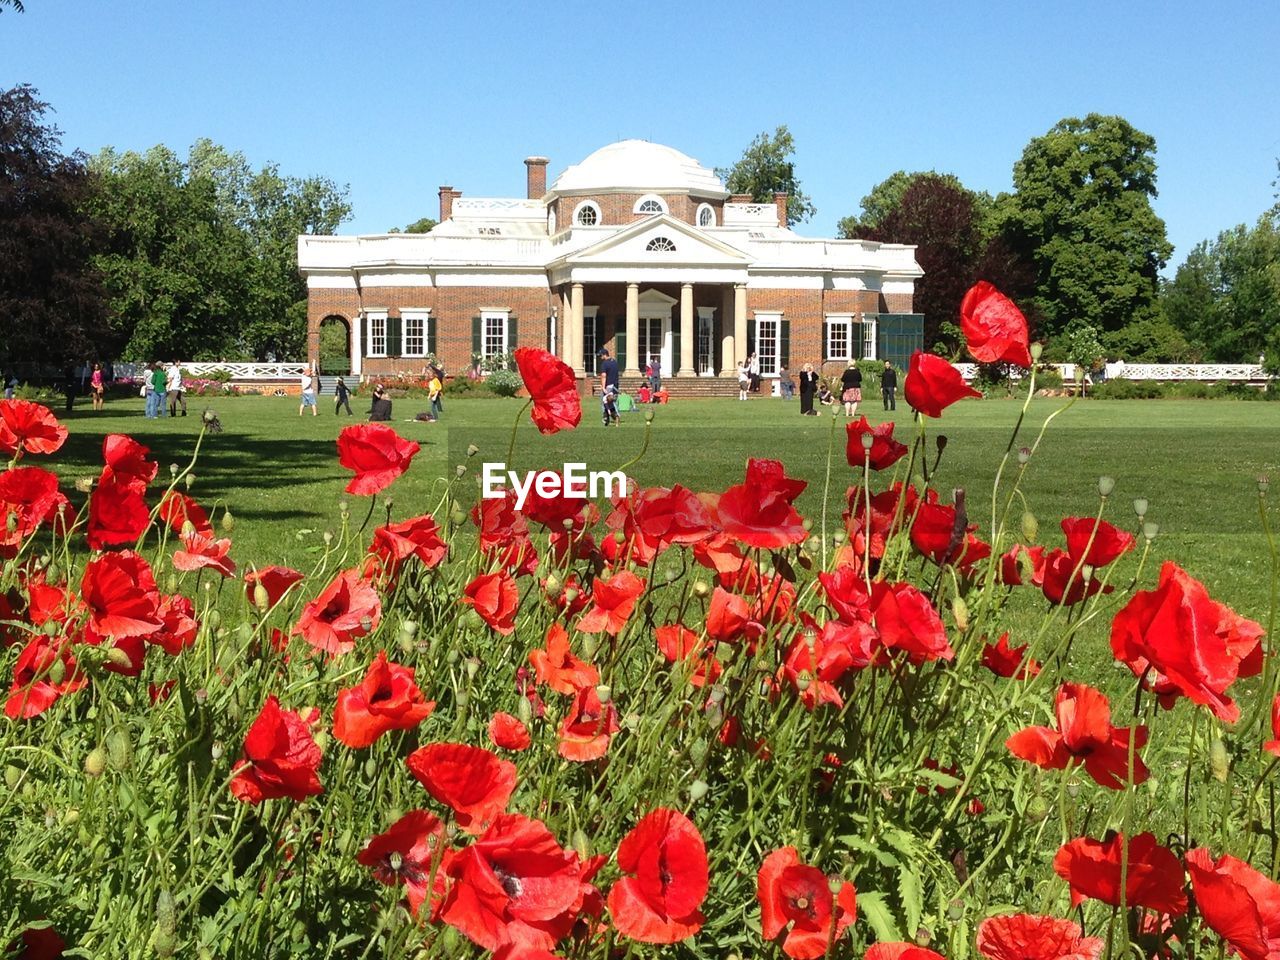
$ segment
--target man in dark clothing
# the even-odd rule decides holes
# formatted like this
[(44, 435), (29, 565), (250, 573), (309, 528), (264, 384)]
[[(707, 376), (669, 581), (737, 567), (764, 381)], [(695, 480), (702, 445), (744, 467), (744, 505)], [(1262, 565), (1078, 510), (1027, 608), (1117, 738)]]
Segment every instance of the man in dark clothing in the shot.
[(598, 355), (601, 360), (599, 367), (600, 371), (600, 383), (603, 421), (605, 426), (617, 425), (619, 421), (616, 400), (619, 394), (619, 371), (617, 361), (611, 357), (608, 349), (601, 349)]
[(881, 390), (884, 409), (888, 411), (896, 410), (896, 392), (897, 380), (896, 373), (890, 361), (886, 360), (881, 375)]
[(382, 385), (377, 385), (374, 390), (368, 418), (371, 421), (390, 421), (392, 416), (392, 404), (390, 399), (386, 397)]

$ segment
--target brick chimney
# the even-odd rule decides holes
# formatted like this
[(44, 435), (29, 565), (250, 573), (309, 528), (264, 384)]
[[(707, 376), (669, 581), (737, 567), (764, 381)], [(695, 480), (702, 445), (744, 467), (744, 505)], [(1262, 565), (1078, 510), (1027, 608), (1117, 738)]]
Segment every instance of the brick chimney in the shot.
[(535, 156), (526, 158), (524, 162), (527, 168), (527, 199), (540, 199), (545, 195), (547, 182), (546, 177), (549, 159), (545, 157)]
[(779, 227), (785, 229), (788, 225), (788, 203), (789, 195), (785, 192), (775, 192), (773, 196), (777, 211), (778, 223)]
[(456, 190), (451, 186), (440, 186), (439, 191), (440, 214), (439, 221), (443, 222), (451, 218), (454, 200), (462, 196), (462, 192)]
[(749, 194), (731, 194), (727, 202), (734, 204), (749, 204), (753, 202), (753, 197)]

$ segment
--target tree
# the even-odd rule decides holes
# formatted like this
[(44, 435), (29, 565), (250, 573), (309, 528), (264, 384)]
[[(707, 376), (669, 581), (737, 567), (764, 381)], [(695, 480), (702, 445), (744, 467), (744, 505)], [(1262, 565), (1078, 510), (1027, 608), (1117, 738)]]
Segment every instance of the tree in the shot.
[(919, 179), (925, 177), (940, 178), (954, 188), (965, 191), (973, 198), (981, 217), (981, 227), (984, 234), (990, 232), (989, 219), (992, 207), (992, 199), (988, 193), (968, 190), (956, 175), (934, 171), (909, 173), (900, 169), (876, 185), (860, 200), (861, 215), (846, 216), (838, 222), (838, 232), (841, 237), (848, 238), (868, 237), (870, 232), (878, 229), (893, 212), (899, 207), (908, 188)]
[(1028, 144), (1013, 171), (1015, 191), (998, 202), (997, 225), (1015, 252), (1035, 265), (1035, 304), (1043, 317), (1044, 333), (1059, 334), (1073, 321), (1082, 321), (1101, 332), (1118, 331), (1130, 323), (1155, 316), (1159, 272), (1172, 252), (1163, 223), (1150, 206), (1156, 192), (1155, 140), (1119, 117), (1090, 114), (1082, 120), (1068, 117)]
[(787, 218), (788, 225), (807, 220), (815, 214), (816, 210), (809, 197), (801, 191), (800, 181), (795, 176), (794, 165), (790, 159), (795, 151), (794, 139), (785, 125), (779, 125), (772, 136), (766, 131), (756, 136), (738, 161), (730, 168), (717, 168), (716, 172), (726, 183), (727, 190), (735, 194), (748, 194), (758, 203), (773, 202), (775, 192), (784, 192), (788, 195)]
[(423, 217), (409, 224), (401, 230), (400, 228), (391, 228), (388, 233), (424, 234), (429, 232), (437, 225), (437, 221), (429, 217)]
[(84, 209), (95, 185), (81, 154), (62, 155), (60, 130), (44, 122), (49, 107), (28, 84), (0, 92), (0, 309), (4, 332), (0, 339), (0, 362), (29, 361), (62, 362), (112, 354), (114, 345), (107, 329), (104, 291), (92, 262), (102, 232)]

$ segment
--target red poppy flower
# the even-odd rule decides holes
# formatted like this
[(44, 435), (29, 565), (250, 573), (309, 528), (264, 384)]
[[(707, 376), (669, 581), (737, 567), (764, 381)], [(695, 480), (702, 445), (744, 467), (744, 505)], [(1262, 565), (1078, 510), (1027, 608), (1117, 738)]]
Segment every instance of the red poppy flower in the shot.
[(1260, 668), (1260, 640), (1264, 629), (1210, 598), (1205, 587), (1173, 562), (1164, 562), (1155, 591), (1137, 591), (1112, 622), (1111, 639), (1112, 653), (1138, 676), (1147, 678), (1148, 685), (1170, 700), (1180, 694), (1211, 709), (1216, 716), (1229, 724), (1239, 718), (1239, 708), (1225, 693), (1238, 677), (1254, 675)]
[(697, 933), (705, 919), (698, 909), (706, 897), (709, 883), (708, 866), (705, 844), (696, 826), (679, 811), (660, 807), (649, 813), (623, 838), (617, 850), (617, 864), (628, 875), (615, 882), (608, 895), (608, 907), (615, 929), (624, 936), (641, 942), (663, 944), (679, 942)]
[(347, 653), (353, 649), (357, 639), (366, 635), (377, 627), (381, 617), (381, 601), (374, 587), (355, 570), (345, 570), (338, 574), (322, 593), (305, 606), (298, 622), (291, 631), (291, 635), (300, 635), (314, 648), (332, 655)]
[(71, 644), (62, 638), (38, 634), (27, 643), (19, 654), (13, 669), (13, 679), (4, 709), (5, 715), (11, 719), (27, 719), (41, 714), (62, 696), (73, 693), (86, 685), (87, 680), (79, 671), (75, 660), (71, 653)]
[(517, 770), (515, 765), (484, 749), (456, 743), (434, 743), (416, 750), (406, 758), (406, 764), (414, 776), (436, 800), (453, 810), (459, 826), (469, 833), (480, 834), (487, 824), (504, 811), (515, 786)]
[(645, 580), (626, 570), (615, 573), (609, 580), (598, 578), (593, 583), (591, 599), (592, 605), (579, 620), (576, 629), (585, 633), (597, 633), (603, 631), (616, 636), (624, 627), (646, 585)]
[(630, 503), (630, 516), (637, 531), (657, 552), (674, 545), (689, 545), (702, 542), (715, 534), (717, 530), (714, 518), (698, 495), (678, 484), (671, 488), (653, 487), (637, 491)]
[(174, 552), (172, 562), (176, 570), (187, 572), (196, 571), (207, 568), (215, 570), (225, 578), (234, 575), (236, 564), (227, 556), (231, 545), (231, 539), (213, 539), (198, 533), (191, 533), (182, 538), (182, 547)]
[(879, 634), (880, 642), (887, 649), (905, 651), (911, 663), (918, 665), (933, 660), (952, 660), (954, 653), (948, 642), (943, 622), (926, 595), (908, 583), (890, 583), (878, 581), (873, 583), (870, 604), (874, 625)]
[(808, 536), (800, 516), (791, 504), (806, 487), (806, 482), (786, 477), (782, 464), (778, 461), (753, 459), (748, 462), (745, 483), (728, 488), (720, 495), (716, 510), (721, 527), (726, 535), (749, 546), (767, 549), (774, 549), (801, 542)]
[[(846, 447), (846, 458), (851, 467), (861, 470), (868, 459), (870, 469), (878, 471), (893, 465), (908, 453), (908, 447), (892, 438), (895, 426), (894, 421), (887, 421), (872, 427), (864, 414), (856, 420), (848, 423), (846, 427), (847, 440)], [(871, 435), (872, 441), (869, 451), (864, 448), (862, 437)]]
[(68, 500), (58, 489), (57, 475), (36, 467), (21, 467), (0, 473), (0, 556), (16, 555), (17, 547), (41, 526), (47, 524), (65, 524), (68, 511)]
[(762, 937), (769, 942), (785, 933), (781, 951), (796, 960), (815, 960), (828, 954), (832, 945), (856, 919), (856, 902), (854, 885), (846, 881), (840, 882), (838, 893), (833, 894), (829, 878), (818, 869), (802, 863), (795, 847), (787, 846), (774, 851), (765, 858), (758, 872), (757, 895), (761, 909)]
[(1186, 912), (1187, 904), (1181, 863), (1171, 851), (1158, 845), (1152, 833), (1141, 833), (1128, 842), (1127, 863), (1122, 863), (1124, 840), (1123, 834), (1113, 834), (1101, 841), (1086, 837), (1077, 838), (1063, 845), (1056, 854), (1053, 865), (1056, 873), (1070, 884), (1073, 909), (1088, 897), (1115, 906), (1121, 906), (1121, 866), (1125, 867), (1124, 902), (1127, 907), (1141, 907), (1176, 917)]
[(940, 566), (951, 564), (963, 569), (970, 568), (977, 562), (990, 556), (990, 546), (973, 535), (978, 525), (957, 525), (957, 507), (931, 502), (919, 503), (910, 530), (910, 538), (913, 546), (922, 554)]
[(303, 574), (288, 567), (274, 565), (248, 571), (244, 575), (246, 599), (253, 603), (256, 585), (261, 584), (267, 592), (268, 608), (275, 607), (289, 590), (303, 579)]
[(985, 280), (976, 282), (966, 293), (961, 304), (961, 328), (970, 354), (980, 363), (1009, 363), (1028, 369), (1032, 364), (1029, 348), (1029, 335), (1027, 321), (1017, 306), (994, 286)]
[(808, 623), (788, 647), (778, 674), (790, 682), (807, 708), (812, 709), (821, 704), (831, 704), (839, 708), (845, 702), (837, 686), (849, 669), (866, 667), (872, 661), (872, 647), (876, 639), (876, 632), (869, 624), (861, 623), (852, 625), (830, 620), (820, 628), (806, 614), (802, 614)]
[(968, 386), (959, 371), (947, 360), (937, 355), (917, 350), (912, 354), (904, 384), (904, 396), (910, 406), (923, 415), (938, 419), (946, 407), (966, 397), (982, 398), (981, 392)]
[(435, 705), (435, 701), (427, 701), (415, 682), (413, 668), (389, 662), (385, 651), (380, 651), (370, 666), (363, 680), (358, 685), (341, 690), (338, 695), (333, 724), (333, 736), (351, 748), (369, 747), (388, 731), (413, 729), (430, 715)]
[[(1128, 783), (1129, 728), (1115, 728), (1110, 721), (1109, 699), (1094, 688), (1082, 684), (1064, 683), (1060, 688), (1054, 703), (1058, 729), (1039, 726), (1027, 727), (1011, 736), (1005, 745), (1015, 756), (1046, 769), (1065, 769), (1073, 763), (1082, 762), (1086, 771), (1099, 785), (1113, 789), (1123, 789)], [(1147, 741), (1147, 727), (1139, 726), (1135, 729), (1133, 784), (1141, 784), (1150, 774), (1138, 753)]]
[(577, 762), (588, 762), (598, 759), (607, 753), (613, 736), (620, 728), (617, 718), (617, 711), (612, 703), (602, 704), (595, 687), (585, 687), (577, 692), (572, 706), (560, 725), (559, 734), (558, 752), (563, 758)]
[(382, 572), (391, 579), (396, 577), (403, 562), (411, 556), (417, 557), (426, 568), (437, 567), (447, 554), (448, 549), (439, 535), (439, 527), (430, 515), (423, 515), (395, 524), (389, 524), (375, 529), (369, 552), (378, 559)]
[(62, 936), (51, 926), (39, 928), (28, 928), (23, 930), (19, 937), (19, 942), (23, 948), (22, 952), (15, 954), (11, 953), (15, 945), (11, 945), (8, 949), (14, 960), (60, 960), (64, 955), (67, 945)]
[(452, 858), (447, 871), (452, 881), (441, 909), (441, 918), (477, 944), (492, 951), (509, 944), (524, 948), (549, 950), (568, 930), (559, 920), (563, 915), (576, 916), (585, 897), (581, 865), (576, 854), (563, 850), (543, 823), (515, 814), (501, 814), (479, 839)]
[(531, 737), (528, 729), (523, 722), (513, 715), (503, 712), (494, 712), (488, 726), (488, 734), (491, 741), (500, 748), (520, 752), (529, 748), (531, 744)]
[(108, 546), (136, 542), (150, 525), (150, 514), (140, 489), (126, 481), (122, 482), (107, 477), (103, 476), (95, 486), (90, 496), (88, 524), (86, 534), (91, 549), (100, 550)]
[(371, 869), (376, 880), (387, 886), (404, 885), (411, 912), (416, 916), (431, 892), (431, 918), (435, 920), (447, 887), (446, 869), (454, 854), (444, 841), (444, 825), (436, 816), (424, 810), (410, 810), (382, 833), (371, 838), (357, 855), (357, 862)]
[(869, 946), (864, 955), (863, 960), (946, 960), (940, 954), (926, 948), (920, 947), (913, 943), (880, 941)]
[(988, 960), (1097, 960), (1106, 945), (1100, 938), (1082, 936), (1081, 928), (1071, 921), (1054, 917), (1023, 914), (1011, 914), (987, 918), (979, 924), (977, 935), (977, 950)]
[(692, 686), (699, 687), (715, 682), (722, 673), (722, 666), (715, 657), (714, 642), (702, 639), (679, 623), (657, 627), (656, 638), (658, 649), (670, 663), (683, 662), (689, 672), (688, 680)]
[(198, 624), (194, 617), (195, 609), (191, 600), (181, 595), (161, 595), (157, 610), (163, 629), (145, 636), (146, 642), (161, 647), (168, 655), (175, 656), (194, 644), (198, 630)]
[(529, 660), (534, 669), (537, 682), (546, 684), (560, 694), (573, 695), (581, 688), (593, 687), (600, 682), (597, 668), (581, 660), (572, 653), (568, 634), (560, 624), (553, 622), (548, 629), (544, 649), (533, 649), (529, 655)]
[(168, 490), (162, 498), (158, 512), (159, 518), (180, 535), (188, 522), (197, 532), (205, 536), (213, 536), (214, 530), (206, 512), (196, 501), (187, 495), (176, 490)]
[(1090, 517), (1068, 517), (1061, 520), (1061, 526), (1066, 537), (1068, 554), (1078, 563), (1082, 561), (1095, 567), (1105, 566), (1133, 548), (1136, 540), (1132, 534), (1117, 528), (1105, 521)]
[[(1018, 586), (1024, 584), (1024, 564), (1026, 568), (1027, 579), (1034, 579), (1034, 573), (1037, 568), (1044, 570), (1044, 546), (1037, 545), (1029, 547), (1021, 544), (1015, 544), (1010, 550), (1001, 555), (997, 581), (1008, 586)], [(1028, 559), (1020, 560), (1024, 555)]]
[(531, 418), (541, 433), (546, 435), (577, 427), (581, 419), (581, 402), (576, 379), (572, 369), (557, 357), (540, 348), (520, 347), (512, 353), (532, 402)]
[(1040, 586), (1046, 598), (1055, 605), (1071, 606), (1100, 592), (1111, 592), (1112, 588), (1109, 584), (1104, 588), (1102, 580), (1096, 576), (1086, 580), (1083, 568), (1079, 561), (1064, 550), (1056, 548), (1040, 555), (1033, 572), (1032, 582)]
[(1224, 855), (1215, 862), (1207, 848), (1197, 848), (1186, 852), (1185, 861), (1197, 907), (1206, 924), (1223, 938), (1245, 960), (1266, 960), (1280, 953), (1280, 885), (1246, 863), (1230, 855)]
[(102, 477), (111, 478), (142, 493), (154, 479), (158, 471), (158, 464), (147, 459), (150, 449), (126, 435), (118, 434), (109, 434), (104, 438), (102, 450), (104, 465)]
[(123, 637), (142, 636), (159, 631), (163, 627), (158, 614), (159, 596), (154, 576), (146, 560), (131, 550), (117, 553), (109, 553), (89, 561), (86, 565), (81, 584), (81, 596), (88, 608), (90, 628), (100, 636)]
[(495, 573), (478, 575), (466, 586), (461, 602), (473, 607), (483, 620), (500, 635), (507, 636), (514, 631), (516, 615), (519, 604), (519, 591), (515, 582), (505, 570)]
[(482, 553), (516, 576), (533, 573), (537, 568), (538, 554), (529, 535), (529, 529), (525, 518), (516, 510), (514, 494), (509, 491), (504, 498), (483, 498), (471, 512), (471, 518), (479, 529), (479, 542)]
[(339, 462), (344, 468), (352, 470), (355, 475), (345, 488), (348, 493), (363, 496), (376, 495), (407, 470), (413, 458), (421, 450), (418, 443), (401, 438), (392, 428), (380, 423), (368, 423), (348, 426), (342, 430), (337, 439)]
[[(870, 496), (869, 501), (864, 490), (858, 486), (849, 487), (846, 494), (847, 507), (843, 516), (850, 542), (855, 548), (855, 561), (860, 564), (867, 553), (873, 558), (882, 558), (888, 540), (903, 529), (913, 516), (919, 497), (914, 487), (897, 482), (890, 489)], [(936, 499), (936, 495), (930, 489), (929, 495)]]
[(764, 626), (754, 619), (751, 608), (745, 598), (718, 586), (713, 590), (706, 617), (705, 628), (709, 638), (717, 642), (736, 642), (744, 639), (752, 646), (765, 632)]
[(246, 736), (243, 755), (233, 768), (237, 772), (230, 784), (231, 793), (240, 801), (256, 805), (266, 799), (287, 797), (298, 802), (324, 791), (317, 772), (323, 756), (310, 732), (309, 722), (296, 712), (281, 709), (277, 698), (272, 694), (267, 700)]
[(46, 407), (27, 399), (0, 400), (0, 453), (19, 456), (23, 453), (48, 454), (57, 451), (67, 439), (68, 431)]
[(820, 573), (817, 577), (832, 611), (845, 623), (871, 622), (870, 604), (870, 596), (865, 579), (859, 570), (849, 565), (842, 565), (829, 572)]
[(554, 494), (544, 495), (539, 488), (539, 483), (532, 484), (526, 494), (521, 513), (528, 519), (554, 531), (564, 531), (565, 521), (570, 521), (573, 529), (580, 529), (589, 518), (587, 514), (595, 512), (595, 505), (585, 498), (568, 496), (565, 492), (569, 486), (562, 473), (554, 474), (559, 478)]
[(1009, 635), (1007, 631), (1001, 635), (996, 644), (985, 643), (982, 653), (982, 665), (998, 676), (1021, 680), (1035, 676), (1041, 671), (1041, 665), (1034, 660), (1026, 660), (1027, 643), (1014, 648), (1009, 645)]

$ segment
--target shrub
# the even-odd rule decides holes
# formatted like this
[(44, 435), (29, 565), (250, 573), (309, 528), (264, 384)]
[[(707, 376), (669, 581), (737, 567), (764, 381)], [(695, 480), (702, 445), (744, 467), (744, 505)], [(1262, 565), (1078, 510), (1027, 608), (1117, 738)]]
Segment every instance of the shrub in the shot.
[(524, 385), (520, 374), (513, 370), (495, 370), (485, 377), (484, 383), (491, 392), (501, 397), (514, 397)]
[(1122, 379), (1113, 379), (1094, 385), (1088, 394), (1096, 399), (1154, 399), (1163, 397), (1167, 394), (1164, 385), (1156, 381), (1145, 380), (1141, 381), (1134, 381)]

